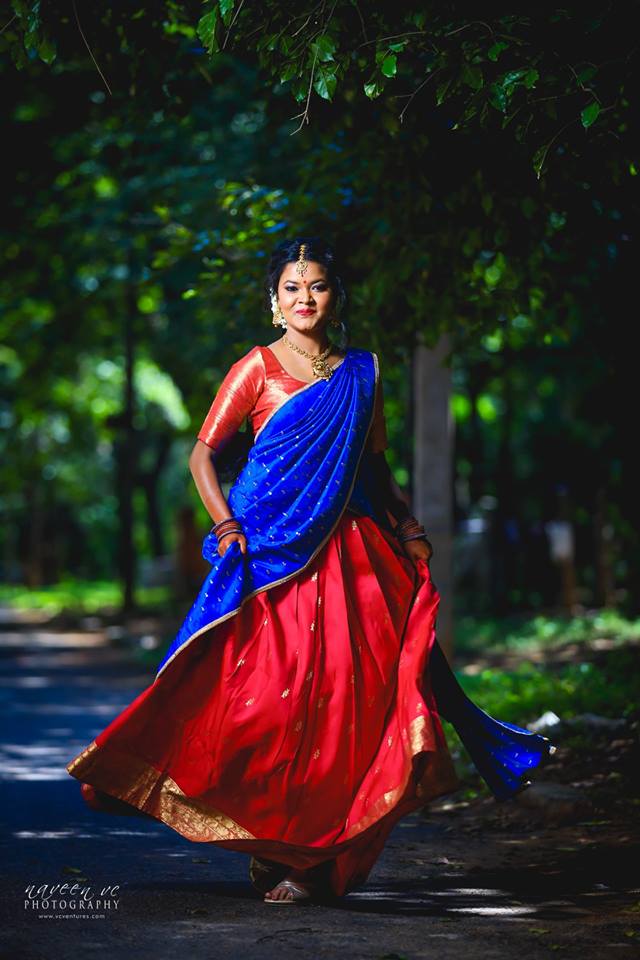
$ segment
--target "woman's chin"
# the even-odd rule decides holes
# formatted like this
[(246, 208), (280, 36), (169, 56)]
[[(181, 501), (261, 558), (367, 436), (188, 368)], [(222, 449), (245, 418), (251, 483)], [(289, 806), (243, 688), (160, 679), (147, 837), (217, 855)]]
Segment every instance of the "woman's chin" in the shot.
[(307, 317), (297, 316), (288, 321), (288, 325), (291, 329), (303, 334), (322, 332), (326, 326), (327, 322), (326, 318), (315, 315)]

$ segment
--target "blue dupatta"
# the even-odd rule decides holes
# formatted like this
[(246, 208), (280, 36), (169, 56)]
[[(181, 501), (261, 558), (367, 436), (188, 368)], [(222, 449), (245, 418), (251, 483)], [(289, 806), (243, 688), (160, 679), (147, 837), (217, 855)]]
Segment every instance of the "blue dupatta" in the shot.
[[(171, 662), (199, 635), (237, 613), (246, 600), (301, 573), (330, 537), (347, 506), (391, 529), (364, 447), (373, 419), (379, 372), (377, 356), (368, 350), (350, 347), (330, 378), (311, 383), (287, 397), (269, 416), (256, 435), (247, 460), (229, 492), (228, 501), (232, 514), (240, 520), (247, 539), (247, 553), (243, 555), (237, 542), (232, 542), (221, 558), (217, 551), (217, 538), (210, 532), (203, 541), (203, 555), (212, 565), (196, 599), (158, 668), (156, 680)], [(555, 749), (546, 737), (491, 717), (465, 695), (436, 639), (427, 668), (440, 715), (451, 722), (477, 768), (496, 798), (504, 801), (527, 786), (526, 773), (545, 760)]]
[(243, 555), (237, 542), (233, 540), (221, 558), (217, 551), (217, 538), (211, 532), (204, 538), (202, 553), (212, 567), (178, 633), (159, 666), (157, 676), (197, 636), (236, 613), (248, 598), (297, 575), (309, 564), (333, 532), (352, 495), (361, 507), (368, 501), (354, 490), (359, 466), (373, 417), (379, 370), (377, 356), (368, 350), (350, 347), (328, 380), (313, 382), (290, 395), (272, 412), (257, 433), (246, 463), (236, 479), (227, 497), (231, 513), (239, 519), (247, 538), (247, 553)]

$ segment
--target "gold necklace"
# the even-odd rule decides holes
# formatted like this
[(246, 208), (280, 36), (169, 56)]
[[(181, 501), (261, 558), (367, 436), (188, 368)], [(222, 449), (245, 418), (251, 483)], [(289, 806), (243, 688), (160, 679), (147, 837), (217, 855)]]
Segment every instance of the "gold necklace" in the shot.
[(332, 367), (326, 363), (326, 358), (331, 352), (333, 347), (331, 343), (324, 352), (318, 355), (310, 353), (299, 347), (288, 339), (285, 333), (281, 338), (291, 349), (312, 361), (311, 365), (314, 376), (321, 378), (327, 379), (332, 376), (333, 371)]

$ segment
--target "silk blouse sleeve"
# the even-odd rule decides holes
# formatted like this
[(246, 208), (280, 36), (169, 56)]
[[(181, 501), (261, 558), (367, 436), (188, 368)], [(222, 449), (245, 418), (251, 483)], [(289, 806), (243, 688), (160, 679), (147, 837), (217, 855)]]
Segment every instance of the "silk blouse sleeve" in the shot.
[(379, 376), (378, 386), (377, 386), (373, 418), (368, 440), (370, 445), (371, 452), (376, 453), (383, 451), (388, 447), (388, 440), (386, 428), (386, 422), (384, 414), (384, 404), (382, 378)]
[(264, 387), (265, 373), (261, 352), (258, 347), (254, 347), (231, 366), (224, 378), (198, 433), (197, 438), (216, 451), (221, 449), (239, 429), (243, 422), (250, 413)]

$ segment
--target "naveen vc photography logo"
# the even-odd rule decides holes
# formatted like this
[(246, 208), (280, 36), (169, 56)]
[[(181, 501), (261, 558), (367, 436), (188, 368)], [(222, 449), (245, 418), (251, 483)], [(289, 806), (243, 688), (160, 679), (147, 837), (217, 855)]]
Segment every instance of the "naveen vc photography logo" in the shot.
[(117, 911), (119, 907), (119, 896), (120, 884), (111, 884), (99, 887), (84, 885), (77, 881), (73, 883), (28, 884), (24, 892), (24, 910), (37, 915), (39, 919), (104, 919), (108, 915)]

